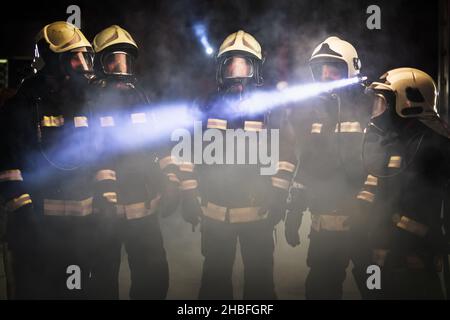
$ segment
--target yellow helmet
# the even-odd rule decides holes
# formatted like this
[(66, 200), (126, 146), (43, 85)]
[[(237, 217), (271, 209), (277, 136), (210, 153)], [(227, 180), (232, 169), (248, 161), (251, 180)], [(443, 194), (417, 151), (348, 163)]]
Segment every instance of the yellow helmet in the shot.
[(223, 42), (219, 49), (218, 53), (217, 58), (220, 58), (224, 53), (232, 51), (242, 51), (253, 55), (260, 60), (262, 60), (262, 52), (261, 47), (258, 41), (250, 34), (242, 30), (241, 30), (229, 35)]
[(346, 41), (342, 40), (335, 36), (333, 36), (328, 38), (317, 46), (313, 52), (311, 57), (309, 61), (311, 66), (317, 63), (322, 63), (326, 61), (331, 62), (341, 62), (346, 68), (346, 77), (351, 78), (356, 76), (360, 74), (361, 64), (358, 54), (356, 50), (353, 45)]
[[(437, 102), (438, 94), (435, 82), (428, 74), (420, 70), (412, 68), (399, 68), (388, 71), (380, 77), (380, 81), (372, 83), (368, 88), (378, 92), (389, 92), (395, 95), (395, 110), (397, 115), (403, 118), (416, 118), (426, 125), (440, 134), (450, 138), (447, 125), (440, 117), (437, 108)], [(383, 112), (382, 107), (379, 111)]]
[(94, 67), (97, 77), (112, 76), (133, 76), (134, 74), (135, 63), (138, 53), (138, 46), (130, 34), (120, 26), (112, 25), (96, 35), (93, 41), (93, 47), (95, 52)]
[(65, 21), (59, 21), (46, 25), (36, 36), (35, 56), (32, 66), (37, 70), (45, 69), (49, 74), (58, 75), (62, 74), (74, 78), (82, 77), (84, 79), (92, 76), (92, 49), (91, 45), (79, 28)]
[(238, 83), (243, 87), (250, 83), (256, 84), (257, 87), (263, 85), (262, 69), (262, 65), (264, 61), (261, 46), (257, 40), (250, 34), (242, 30), (231, 34), (224, 40), (219, 49), (217, 57), (217, 70), (216, 79), (220, 90), (226, 89)]
[(36, 43), (37, 43), (43, 40), (47, 43), (50, 50), (55, 53), (63, 53), (71, 51), (75, 49), (84, 48), (92, 50), (91, 44), (89, 42), (83, 34), (80, 29), (73, 25), (67, 22), (63, 21), (59, 21), (47, 25), (37, 34), (36, 39)]
[(93, 41), (93, 47), (95, 52), (97, 53), (101, 52), (107, 48), (116, 45), (125, 44), (129, 45), (133, 47), (137, 50), (138, 46), (130, 34), (125, 30), (119, 26), (113, 25), (98, 33), (95, 37)]

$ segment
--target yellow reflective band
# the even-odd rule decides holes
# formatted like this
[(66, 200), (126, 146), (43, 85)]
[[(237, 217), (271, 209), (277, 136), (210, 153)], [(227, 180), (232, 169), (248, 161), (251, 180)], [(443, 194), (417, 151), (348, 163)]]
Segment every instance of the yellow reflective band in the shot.
[(0, 182), (11, 181), (23, 181), (23, 178), (20, 170), (14, 169), (16, 170), (9, 170), (0, 172)]
[(260, 207), (254, 207), (232, 208), (228, 209), (227, 207), (220, 206), (210, 202), (209, 201), (205, 207), (201, 207), (203, 215), (211, 219), (224, 222), (226, 219), (226, 212), (229, 211), (230, 223), (243, 223), (257, 221), (265, 219), (268, 217), (268, 212), (267, 210), (261, 213)]
[(117, 196), (116, 192), (106, 192), (108, 193), (103, 193), (103, 197), (109, 202), (113, 203), (117, 203)]
[[(342, 123), (341, 124), (341, 128), (340, 132), (343, 133), (362, 133), (362, 129), (360, 123), (358, 122), (344, 122)], [(335, 133), (338, 133), (339, 131), (339, 124), (336, 125)]]
[(377, 186), (378, 184), (378, 178), (374, 176), (370, 175), (369, 174), (365, 183), (366, 186)]
[(22, 207), (26, 205), (33, 203), (29, 194), (24, 194), (19, 197), (11, 200), (6, 203), (5, 205), (6, 209), (8, 212), (12, 212), (16, 211)]
[(159, 161), (160, 169), (163, 170), (170, 165), (176, 165), (177, 163), (176, 158), (171, 156), (167, 156)]
[(64, 125), (64, 119), (62, 115), (58, 116), (44, 116), (41, 123), (43, 127), (60, 127)]
[(283, 179), (275, 177), (272, 177), (272, 186), (278, 188), (285, 190), (288, 190), (290, 186), (290, 181)]
[(277, 165), (277, 170), (279, 171), (281, 170), (286, 171), (292, 173), (295, 171), (295, 165), (289, 162), (285, 161), (280, 161)]
[(144, 113), (134, 113), (136, 114), (131, 114), (131, 120), (133, 124), (142, 124), (147, 122), (146, 114)]
[(193, 172), (194, 168), (194, 164), (187, 162), (181, 163), (179, 167), (180, 171), (185, 172)]
[(262, 130), (264, 126), (263, 122), (257, 121), (245, 121), (244, 125), (244, 129), (245, 131), (249, 131), (258, 132)]
[(118, 215), (130, 220), (142, 218), (150, 215), (156, 212), (160, 202), (161, 196), (159, 193), (155, 198), (151, 200), (149, 206), (144, 202), (136, 203), (125, 205), (116, 205), (117, 213)]
[(75, 128), (86, 127), (88, 127), (88, 121), (87, 117), (81, 116), (76, 116), (78, 117), (74, 117), (74, 124)]
[(192, 190), (197, 188), (198, 187), (198, 183), (197, 180), (185, 180), (187, 181), (182, 181), (180, 185), (180, 189), (184, 191)]
[(375, 197), (376, 196), (372, 193), (367, 191), (362, 191), (357, 195), (357, 199), (372, 203), (374, 201)]
[(420, 237), (424, 237), (427, 234), (428, 230), (428, 226), (425, 225), (416, 221), (405, 216), (402, 216), (400, 220), (396, 224), (397, 227), (404, 230), (416, 235)]
[(50, 216), (86, 216), (92, 214), (92, 209), (93, 197), (87, 199), (79, 201), (69, 200), (56, 200), (44, 199), (44, 214)]
[(267, 209), (261, 213), (261, 208), (259, 207), (247, 207), (245, 208), (237, 208), (231, 209), (229, 210), (230, 218), (230, 223), (241, 223), (252, 222), (262, 220), (267, 218), (269, 213)]
[(210, 129), (215, 129), (226, 130), (227, 128), (227, 122), (226, 120), (218, 119), (208, 119), (207, 128)]
[(100, 120), (101, 127), (111, 127), (115, 126), (115, 122), (113, 117), (109, 116), (105, 117), (101, 117)]
[(401, 167), (402, 157), (400, 156), (391, 156), (388, 164), (388, 168), (399, 168)]
[(177, 174), (172, 173), (168, 173), (167, 176), (169, 180), (169, 181), (173, 182), (180, 183), (180, 181), (176, 175)]
[(207, 207), (201, 207), (203, 215), (209, 218), (220, 221), (224, 222), (226, 218), (226, 213), (227, 209), (226, 207), (218, 206), (212, 203), (207, 203)]
[(320, 134), (322, 130), (323, 124), (319, 123), (313, 123), (312, 126), (311, 133)]
[(111, 180), (116, 181), (116, 172), (112, 170), (100, 170), (96, 173), (95, 180), (98, 181)]
[(341, 232), (350, 230), (349, 225), (345, 223), (349, 218), (349, 216), (336, 215), (332, 215), (312, 214), (312, 223), (311, 227), (316, 231), (324, 230), (329, 231), (336, 231)]

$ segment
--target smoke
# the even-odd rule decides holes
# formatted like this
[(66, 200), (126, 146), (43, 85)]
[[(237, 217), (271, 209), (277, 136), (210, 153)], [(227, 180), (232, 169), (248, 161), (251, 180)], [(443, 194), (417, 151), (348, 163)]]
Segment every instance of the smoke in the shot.
[[(311, 75), (307, 63), (314, 48), (328, 36), (335, 35), (353, 44), (359, 53), (363, 66), (362, 73), (373, 80), (389, 69), (411, 65), (436, 76), (437, 45), (434, 37), (437, 26), (431, 25), (435, 4), (419, 4), (404, 0), (390, 1), (356, 0), (352, 1), (332, 0), (303, 0), (293, 1), (283, 0), (271, 1), (267, 0), (251, 1), (229, 0), (203, 1), (199, 0), (151, 1), (130, 0), (125, 3), (113, 2), (95, 4), (90, 2), (80, 4), (83, 15), (83, 26), (90, 39), (103, 28), (113, 24), (119, 24), (131, 33), (139, 45), (138, 71), (140, 83), (155, 105), (162, 108), (161, 118), (163, 123), (171, 123), (177, 126), (185, 126), (170, 120), (186, 120), (184, 107), (197, 98), (206, 96), (216, 90), (214, 56), (205, 55), (205, 48), (192, 28), (200, 22), (208, 35), (209, 44), (215, 52), (227, 35), (241, 29), (253, 34), (262, 45), (265, 57), (264, 74), (266, 88), (269, 92), (281, 81), (286, 81), (292, 85), (312, 82)], [(199, 233), (192, 233), (190, 226), (181, 221), (177, 214), (162, 222), (171, 271), (171, 298), (195, 298), (200, 280), (201, 261)], [(276, 251), (276, 280), (280, 298), (303, 296), (302, 285), (307, 269), (304, 263), (309, 223), (302, 226), (302, 248), (298, 250), (288, 248), (282, 239), (283, 227), (278, 225), (278, 241)], [(366, 7), (372, 4), (380, 5), (382, 15), (382, 29), (373, 31), (366, 29)], [(4, 29), (3, 38), (6, 43), (13, 44), (17, 42)], [(62, 19), (64, 15), (44, 16), (42, 26), (52, 18)], [(131, 131), (121, 136), (125, 141), (135, 137)], [(176, 105), (180, 113), (170, 111), (176, 101), (183, 101)], [(242, 289), (241, 278), (235, 278), (238, 288)], [(18, 38), (32, 40), (30, 36), (13, 35)], [(13, 29), (17, 32), (27, 28), (22, 27)], [(33, 28), (30, 33), (35, 34), (39, 28)], [(242, 265), (238, 264), (237, 270), (242, 272)], [(158, 137), (153, 130), (153, 138)], [(147, 134), (138, 137), (146, 138)]]

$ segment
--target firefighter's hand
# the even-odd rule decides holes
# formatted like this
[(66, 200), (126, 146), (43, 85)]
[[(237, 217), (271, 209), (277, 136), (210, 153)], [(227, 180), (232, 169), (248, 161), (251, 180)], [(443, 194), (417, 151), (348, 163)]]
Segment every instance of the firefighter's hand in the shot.
[(182, 194), (182, 215), (185, 221), (191, 224), (195, 228), (199, 224), (202, 211), (200, 203), (196, 196), (194, 192), (184, 191)]
[(300, 184), (294, 181), (289, 191), (289, 194), (287, 200), (287, 209), (290, 211), (298, 211), (302, 212), (306, 210), (306, 197), (304, 187)]
[(175, 182), (168, 182), (165, 188), (165, 190), (162, 196), (160, 206), (161, 210), (161, 214), (163, 217), (167, 217), (174, 213), (178, 207), (180, 202), (180, 192), (178, 186)]
[(116, 206), (117, 202), (117, 196), (114, 197), (113, 194), (117, 194), (114, 191), (110, 193), (98, 194), (94, 196), (93, 209), (95, 213), (111, 215), (116, 215), (117, 210)]
[(299, 231), (302, 221), (303, 212), (296, 212), (288, 211), (286, 215), (285, 226), (285, 237), (288, 244), (293, 247), (300, 245), (300, 240)]
[(261, 209), (262, 213), (268, 212), (268, 221), (272, 226), (276, 226), (284, 217), (286, 209), (286, 201), (287, 195), (286, 191), (276, 188), (275, 188), (270, 197), (267, 198), (267, 202)]
[(268, 216), (267, 218), (269, 222), (272, 226), (275, 226), (283, 219), (285, 211), (285, 206), (279, 205), (277, 205), (273, 204), (275, 205), (271, 205), (266, 209), (267, 208), (262, 208), (260, 212), (260, 214), (265, 214), (263, 213), (268, 212)]

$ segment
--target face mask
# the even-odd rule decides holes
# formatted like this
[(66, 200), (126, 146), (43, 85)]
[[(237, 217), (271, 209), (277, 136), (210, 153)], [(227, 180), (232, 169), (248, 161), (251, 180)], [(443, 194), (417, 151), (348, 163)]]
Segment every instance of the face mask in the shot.
[(121, 51), (112, 52), (104, 55), (101, 62), (102, 64), (103, 72), (107, 75), (132, 76), (134, 73), (134, 58), (129, 54), (125, 52)]
[(87, 52), (80, 52), (72, 52), (64, 54), (62, 58), (62, 63), (67, 76), (68, 76), (70, 81), (77, 83), (87, 83), (93, 76), (93, 58), (91, 53)]
[(247, 87), (251, 84), (255, 74), (255, 70), (254, 61), (250, 58), (245, 56), (239, 55), (235, 55), (227, 58), (221, 63), (219, 73), (222, 80), (222, 90), (225, 95), (236, 98), (241, 99), (247, 89)]

